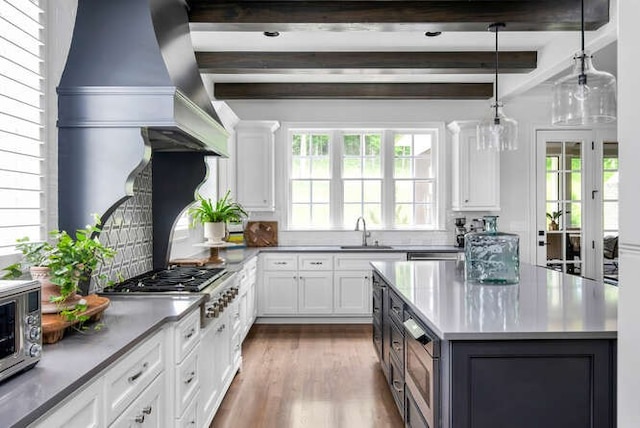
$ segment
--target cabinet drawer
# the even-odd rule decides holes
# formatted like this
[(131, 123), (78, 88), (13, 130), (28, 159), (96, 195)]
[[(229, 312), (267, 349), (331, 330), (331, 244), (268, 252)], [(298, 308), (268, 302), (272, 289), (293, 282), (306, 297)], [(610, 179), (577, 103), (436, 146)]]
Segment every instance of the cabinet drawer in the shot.
[(164, 383), (164, 377), (162, 373), (144, 390), (116, 420), (109, 428), (137, 428), (142, 426), (154, 428), (160, 428), (166, 426), (166, 421), (162, 411)]
[(299, 255), (299, 270), (309, 271), (310, 270), (333, 270), (333, 256), (330, 254), (312, 254), (306, 255)]
[(198, 389), (195, 394), (194, 398), (189, 405), (182, 416), (178, 420), (176, 426), (179, 428), (196, 428), (200, 427), (198, 416), (198, 408), (200, 397), (199, 398), (200, 393)]
[(401, 330), (393, 323), (389, 323), (390, 331), (390, 352), (396, 359), (399, 364), (398, 368), (401, 370), (404, 370), (404, 337)]
[(372, 252), (353, 254), (339, 254), (335, 256), (335, 270), (364, 270), (371, 271), (372, 269), (370, 262), (375, 261), (399, 261), (406, 260), (406, 253), (380, 253), (376, 252)]
[(176, 400), (175, 407), (176, 415), (182, 414), (185, 409), (192, 400), (199, 387), (199, 381), (198, 377), (199, 369), (199, 361), (198, 357), (199, 353), (199, 347), (195, 347), (191, 352), (176, 368), (175, 373), (175, 393)]
[(379, 323), (382, 324), (382, 300), (380, 295), (375, 293), (373, 294), (372, 305), (372, 315), (374, 319), (375, 320)]
[(98, 428), (104, 426), (103, 415), (103, 392), (104, 382), (101, 376), (97, 381), (95, 381), (88, 386), (74, 392), (74, 396), (67, 397), (67, 401), (62, 405), (58, 407), (51, 413), (46, 415), (37, 421), (34, 425), (30, 425), (30, 428)]
[(278, 254), (265, 254), (263, 261), (263, 266), (264, 270), (275, 271), (294, 271), (298, 269), (298, 255)]
[(176, 353), (176, 362), (182, 361), (187, 354), (200, 342), (200, 310), (195, 310), (177, 324), (175, 331), (175, 344), (174, 348)]
[(394, 321), (399, 329), (403, 328), (404, 317), (404, 313), (403, 309), (404, 307), (404, 303), (396, 293), (390, 290), (388, 294), (389, 298), (388, 312), (392, 321)]
[(105, 376), (106, 386), (107, 420), (112, 421), (130, 405), (140, 394), (164, 369), (165, 364), (164, 357), (164, 331), (161, 331), (135, 349), (127, 356), (112, 367)]
[(389, 380), (390, 386), (394, 400), (395, 401), (401, 416), (402, 416), (404, 420), (404, 392), (405, 388), (404, 381), (404, 372), (400, 368), (398, 363), (394, 357), (392, 353), (391, 355), (389, 367), (390, 375)]
[(405, 424), (407, 428), (429, 428), (429, 427), (423, 416), (420, 412), (408, 388), (405, 391)]
[(380, 322), (374, 318), (372, 323), (373, 325), (373, 340), (374, 346), (380, 360), (382, 360), (382, 342), (383, 338), (382, 329)]

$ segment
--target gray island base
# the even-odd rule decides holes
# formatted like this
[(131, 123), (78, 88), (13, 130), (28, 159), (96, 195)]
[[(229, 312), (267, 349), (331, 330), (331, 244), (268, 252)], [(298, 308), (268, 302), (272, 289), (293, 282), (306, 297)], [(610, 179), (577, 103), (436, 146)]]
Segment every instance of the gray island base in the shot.
[(616, 426), (615, 409), (617, 314), (618, 287), (525, 264), (521, 266), (519, 284), (506, 286), (469, 284), (464, 281), (463, 263), (451, 261), (420, 261), (416, 262), (374, 262), (373, 303), (373, 340), (394, 398), (407, 426), (437, 428), (587, 428), (612, 428)]

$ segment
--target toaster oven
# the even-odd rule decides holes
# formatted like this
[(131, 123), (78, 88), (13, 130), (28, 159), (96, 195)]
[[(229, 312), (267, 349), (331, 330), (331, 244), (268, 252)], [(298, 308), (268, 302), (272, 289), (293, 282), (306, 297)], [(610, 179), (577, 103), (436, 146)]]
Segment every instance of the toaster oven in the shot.
[(40, 283), (36, 281), (0, 281), (0, 381), (36, 365), (40, 358), (42, 347), (40, 288)]

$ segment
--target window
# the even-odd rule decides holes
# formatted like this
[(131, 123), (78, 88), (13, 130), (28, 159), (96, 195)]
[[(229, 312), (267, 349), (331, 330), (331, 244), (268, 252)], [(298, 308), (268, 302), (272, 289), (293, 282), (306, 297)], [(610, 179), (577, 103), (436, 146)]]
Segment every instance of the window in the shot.
[(27, 236), (32, 240), (42, 240), (43, 176), (43, 87), (43, 40), (42, 11), (37, 0), (7, 0), (0, 3), (0, 256), (15, 252), (14, 245), (17, 238)]
[(289, 185), (288, 224), (289, 229), (352, 229), (358, 217), (364, 217), (370, 229), (437, 229), (442, 216), (437, 196), (442, 193), (443, 180), (438, 180), (438, 166), (444, 163), (438, 159), (438, 138), (442, 133), (442, 125), (432, 124), (427, 127), (409, 127), (405, 129), (362, 127), (356, 128), (340, 127), (322, 128), (284, 127), (287, 137), (287, 155), (289, 160), (288, 181)]

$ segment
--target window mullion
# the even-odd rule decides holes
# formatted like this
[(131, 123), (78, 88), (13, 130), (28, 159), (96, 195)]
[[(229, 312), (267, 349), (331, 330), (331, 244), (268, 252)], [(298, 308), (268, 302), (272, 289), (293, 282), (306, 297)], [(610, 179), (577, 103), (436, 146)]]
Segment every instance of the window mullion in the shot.
[(394, 156), (394, 131), (383, 130), (382, 147), (382, 170), (383, 174), (382, 183), (382, 222), (385, 229), (389, 229), (394, 228), (395, 196), (394, 188), (395, 184), (393, 176)]
[(343, 153), (343, 132), (336, 130), (331, 133), (330, 149), (331, 169), (331, 182), (330, 186), (331, 192), (330, 206), (331, 218), (331, 229), (342, 228), (343, 222), (343, 204), (344, 200), (343, 195), (342, 165)]

